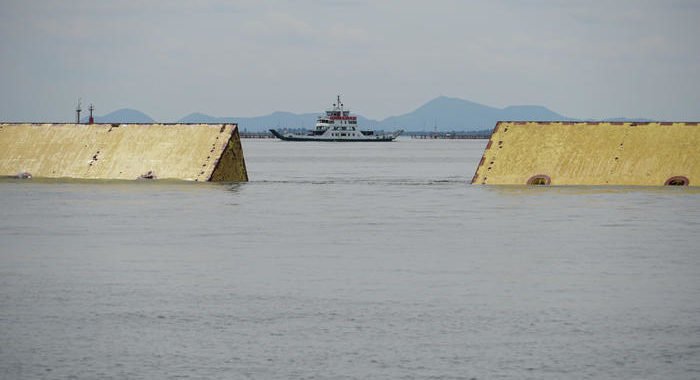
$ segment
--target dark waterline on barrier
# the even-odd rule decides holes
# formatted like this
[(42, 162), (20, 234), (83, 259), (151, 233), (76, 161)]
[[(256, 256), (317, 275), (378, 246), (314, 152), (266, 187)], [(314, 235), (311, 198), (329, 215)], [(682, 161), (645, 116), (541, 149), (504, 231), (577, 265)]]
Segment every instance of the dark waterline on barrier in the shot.
[(227, 184), (145, 181), (0, 180), (0, 378), (312, 378), (697, 378), (700, 374), (700, 258), (700, 208), (696, 188), (468, 186), (486, 142), (477, 140), (402, 140), (385, 144), (288, 143), (265, 139), (245, 139), (243, 145), (251, 183)]

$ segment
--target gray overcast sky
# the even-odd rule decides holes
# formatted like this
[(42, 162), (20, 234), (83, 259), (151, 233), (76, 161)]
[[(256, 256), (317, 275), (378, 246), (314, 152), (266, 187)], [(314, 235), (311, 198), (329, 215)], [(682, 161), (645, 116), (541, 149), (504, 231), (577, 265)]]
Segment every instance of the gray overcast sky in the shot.
[(339, 92), (353, 111), (376, 120), (410, 111), (438, 95), (457, 97), (496, 107), (527, 104), (543, 105), (566, 116), (599, 118), (620, 116), (700, 121), (700, 1), (675, 0), (563, 1), (552, 0), (398, 1), (331, 0), (263, 1), (174, 0), (162, 1), (14, 1), (0, 0), (0, 121), (71, 121), (77, 97), (96, 105), (99, 116), (123, 107), (140, 109), (159, 121), (174, 121), (194, 111), (217, 116), (257, 116), (280, 110), (299, 113), (323, 111)]

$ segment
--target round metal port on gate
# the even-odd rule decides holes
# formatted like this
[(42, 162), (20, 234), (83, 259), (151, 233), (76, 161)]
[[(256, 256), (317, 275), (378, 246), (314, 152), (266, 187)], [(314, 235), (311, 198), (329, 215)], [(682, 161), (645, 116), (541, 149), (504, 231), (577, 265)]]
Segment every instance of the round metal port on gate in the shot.
[(551, 184), (551, 180), (549, 176), (543, 174), (539, 174), (532, 177), (527, 181), (527, 185), (549, 185)]
[(670, 178), (663, 184), (666, 186), (688, 186), (689, 184), (689, 180), (687, 177), (681, 176), (675, 176)]

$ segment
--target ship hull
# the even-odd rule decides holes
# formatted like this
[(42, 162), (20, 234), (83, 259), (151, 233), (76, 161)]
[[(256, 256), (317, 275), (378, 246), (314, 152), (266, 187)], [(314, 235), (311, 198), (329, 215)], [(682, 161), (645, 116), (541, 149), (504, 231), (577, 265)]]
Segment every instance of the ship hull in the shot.
[(396, 139), (404, 130), (400, 130), (390, 135), (377, 136), (364, 138), (332, 138), (321, 136), (317, 136), (282, 134), (274, 129), (270, 129), (270, 132), (276, 137), (284, 141), (311, 141), (334, 142), (390, 142)]

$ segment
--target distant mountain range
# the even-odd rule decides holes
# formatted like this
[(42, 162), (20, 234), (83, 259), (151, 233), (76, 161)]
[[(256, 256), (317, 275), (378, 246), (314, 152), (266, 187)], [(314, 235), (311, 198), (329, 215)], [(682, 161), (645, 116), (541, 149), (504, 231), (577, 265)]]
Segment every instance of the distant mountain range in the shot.
[[(154, 123), (155, 121), (151, 117), (140, 111), (131, 109), (120, 109), (110, 113), (103, 116), (94, 116), (95, 123)], [(82, 122), (89, 122), (89, 117), (87, 116), (81, 119)]]
[[(570, 121), (577, 120), (556, 113), (544, 107), (535, 105), (510, 106), (503, 109), (487, 106), (461, 99), (441, 96), (430, 101), (412, 112), (397, 116), (392, 116), (380, 121), (368, 119), (357, 114), (358, 124), (362, 129), (390, 130), (401, 129), (408, 131), (432, 131), (436, 128), (440, 131), (472, 131), (492, 129), (498, 121)], [(182, 123), (238, 123), (240, 130), (252, 132), (265, 131), (271, 128), (303, 128), (310, 129), (314, 127), (317, 116), (323, 113), (323, 107), (313, 113), (297, 114), (286, 112), (274, 112), (268, 115), (253, 117), (216, 117), (199, 113), (191, 113), (176, 122)], [(109, 114), (95, 117), (96, 123), (151, 123), (155, 121), (144, 113), (131, 109), (120, 109)], [(615, 118), (609, 120), (620, 121), (626, 120), (635, 121), (647, 121), (640, 119)]]
[(494, 127), (497, 122), (502, 120), (513, 121), (526, 120), (535, 121), (558, 120), (574, 120), (568, 117), (563, 116), (541, 106), (513, 106), (502, 109), (491, 107), (457, 98), (439, 97), (430, 101), (412, 112), (402, 115), (387, 118), (380, 122), (381, 129), (392, 129), (399, 127), (412, 131), (433, 130), (436, 126), (439, 131), (468, 131), (489, 129)]

